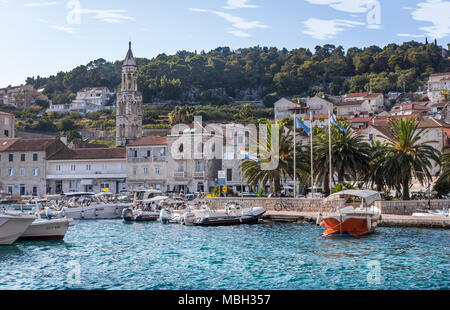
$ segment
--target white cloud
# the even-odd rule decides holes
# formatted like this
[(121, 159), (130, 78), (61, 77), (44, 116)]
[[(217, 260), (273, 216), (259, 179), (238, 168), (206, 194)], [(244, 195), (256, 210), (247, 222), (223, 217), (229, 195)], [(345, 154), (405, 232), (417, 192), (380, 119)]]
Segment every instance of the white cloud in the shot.
[(201, 13), (208, 12), (208, 10), (197, 8), (189, 8), (190, 11), (197, 12)]
[(223, 6), (222, 8), (227, 9), (234, 9), (251, 8), (256, 8), (260, 7), (256, 5), (251, 5), (247, 3), (251, 0), (228, 0), (227, 2), (227, 6)]
[(244, 32), (244, 31), (231, 28), (226, 32), (233, 35), (237, 37), (250, 37), (252, 36), (248, 33)]
[(82, 14), (94, 14), (94, 19), (98, 19), (109, 23), (118, 23), (122, 20), (134, 20), (134, 17), (129, 16), (122, 14), (128, 12), (125, 10), (101, 10), (85, 9), (81, 9), (80, 12)]
[(450, 33), (450, 1), (434, 0), (428, 0), (425, 2), (419, 3), (417, 8), (411, 13), (413, 19), (418, 21), (427, 22), (433, 24), (430, 26), (420, 27), (419, 29), (425, 32), (423, 36), (427, 36), (432, 38), (441, 39), (448, 36)]
[(337, 34), (343, 31), (347, 28), (353, 28), (357, 26), (361, 26), (365, 24), (364, 23), (347, 20), (341, 20), (337, 19), (333, 20), (324, 20), (313, 18), (311, 18), (304, 22), (307, 29), (303, 33), (311, 36), (316, 39), (325, 40), (335, 38)]
[(0, 4), (7, 4), (8, 2), (8, 0), (0, 0)]
[(55, 25), (50, 25), (49, 27), (60, 31), (65, 32), (69, 34), (75, 34), (77, 33), (76, 29), (75, 29), (71, 27), (66, 27)]
[(333, 8), (340, 11), (352, 13), (366, 13), (368, 10), (368, 5), (374, 0), (305, 0), (308, 2), (312, 4), (324, 5), (328, 5)]
[(49, 6), (53, 6), (57, 5), (57, 2), (32, 2), (30, 3), (25, 3), (24, 6), (27, 7), (32, 7)]
[(233, 27), (237, 29), (246, 30), (258, 28), (265, 29), (270, 27), (268, 26), (263, 24), (259, 21), (248, 21), (240, 17), (236, 16), (226, 13), (218, 11), (212, 11), (212, 13), (223, 18), (232, 24)]
[(405, 34), (399, 33), (401, 34), (397, 34), (397, 36), (402, 37), (407, 37), (418, 38), (422, 38), (425, 36), (422, 34)]

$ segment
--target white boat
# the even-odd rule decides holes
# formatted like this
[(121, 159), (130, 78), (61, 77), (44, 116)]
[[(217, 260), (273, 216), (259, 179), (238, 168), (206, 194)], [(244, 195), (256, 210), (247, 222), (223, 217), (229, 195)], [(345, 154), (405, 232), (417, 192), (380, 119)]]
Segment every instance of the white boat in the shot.
[(191, 211), (195, 214), (195, 217), (192, 224), (196, 226), (219, 226), (230, 225), (253, 224), (257, 224), (262, 216), (266, 213), (266, 209), (262, 207), (258, 207), (246, 208), (237, 203), (229, 203), (224, 210), (212, 210), (209, 208), (205, 208), (201, 210), (195, 210)]
[(260, 218), (266, 213), (266, 209), (261, 207), (245, 208), (236, 203), (229, 203), (224, 210), (212, 210), (206, 205), (194, 209), (189, 207), (184, 210), (172, 210), (162, 209), (160, 219), (162, 223), (176, 223), (185, 225), (202, 226), (219, 226), (230, 225), (253, 224), (258, 223)]
[(36, 219), (36, 216), (22, 215), (4, 212), (0, 214), (0, 245), (10, 245), (14, 243), (27, 229)]
[(421, 212), (415, 213), (411, 216), (416, 217), (450, 217), (450, 213), (448, 209), (444, 209), (442, 210), (432, 210)]
[(123, 210), (131, 206), (132, 204), (109, 201), (105, 201), (91, 193), (72, 193), (65, 196), (69, 199), (67, 206), (63, 207), (62, 210), (67, 218), (78, 220), (88, 220), (111, 219), (119, 219), (122, 215)]
[(156, 221), (160, 218), (160, 209), (161, 211), (160, 203), (168, 199), (168, 197), (164, 196), (156, 196), (153, 198), (141, 201), (135, 201), (132, 207), (125, 208), (122, 213), (122, 217), (125, 221), (130, 222), (135, 221), (137, 222)]
[(59, 219), (38, 219), (34, 221), (20, 237), (19, 240), (63, 240), (65, 236), (70, 225), (70, 220), (66, 218)]

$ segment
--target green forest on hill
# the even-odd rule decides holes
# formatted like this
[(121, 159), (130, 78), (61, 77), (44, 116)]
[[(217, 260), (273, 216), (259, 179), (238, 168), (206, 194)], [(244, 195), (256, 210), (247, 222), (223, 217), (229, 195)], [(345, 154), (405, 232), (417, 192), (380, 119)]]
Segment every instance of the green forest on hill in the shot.
[[(263, 47), (242, 48), (234, 51), (227, 47), (222, 47), (206, 52), (197, 52), (180, 51), (173, 55), (162, 54), (152, 59), (138, 58), (139, 72), (139, 88), (144, 96), (144, 102), (165, 101), (174, 101), (180, 103), (197, 102), (203, 105), (222, 105), (234, 100), (241, 100), (244, 92), (249, 89), (254, 91), (255, 99), (263, 99), (268, 108), (277, 99), (283, 96), (305, 96), (320, 93), (339, 95), (349, 92), (369, 91), (376, 92), (403, 91), (416, 91), (421, 88), (429, 75), (433, 73), (449, 71), (450, 61), (443, 57), (443, 49), (435, 44), (425, 44), (412, 41), (401, 45), (390, 44), (385, 47), (371, 46), (363, 49), (355, 47), (345, 50), (340, 46), (329, 45), (317, 46), (314, 51), (302, 48), (292, 50)], [(66, 72), (60, 72), (49, 77), (30, 77), (25, 82), (37, 88), (45, 88), (44, 93), (56, 104), (67, 103), (74, 99), (77, 91), (85, 87), (106, 86), (115, 89), (120, 86), (122, 61), (110, 62), (103, 59), (99, 59)]]

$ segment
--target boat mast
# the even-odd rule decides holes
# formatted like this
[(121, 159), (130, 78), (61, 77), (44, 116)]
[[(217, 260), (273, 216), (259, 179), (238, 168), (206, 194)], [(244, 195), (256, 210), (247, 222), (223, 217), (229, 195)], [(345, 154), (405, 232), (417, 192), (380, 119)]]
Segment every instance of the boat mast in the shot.
[(329, 180), (330, 194), (332, 190), (333, 181), (333, 177), (332, 158), (332, 151), (331, 132), (331, 113), (332, 113), (329, 108), (328, 112), (329, 132)]

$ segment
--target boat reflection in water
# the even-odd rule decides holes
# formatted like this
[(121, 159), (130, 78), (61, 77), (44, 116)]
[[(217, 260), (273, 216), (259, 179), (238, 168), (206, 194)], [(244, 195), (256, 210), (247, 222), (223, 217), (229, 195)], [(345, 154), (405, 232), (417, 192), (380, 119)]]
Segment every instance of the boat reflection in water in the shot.
[(327, 198), (326, 201), (330, 201), (342, 198), (346, 199), (350, 196), (361, 200), (361, 204), (359, 207), (349, 206), (338, 210), (335, 214), (324, 216), (321, 213), (318, 218), (318, 224), (327, 229), (324, 233), (325, 236), (363, 236), (374, 232), (381, 218), (381, 210), (373, 205), (374, 201), (382, 200), (379, 192), (368, 190), (346, 190), (334, 194)]

